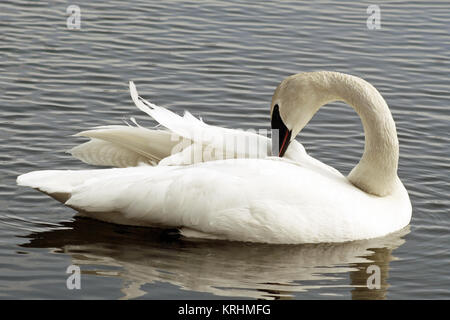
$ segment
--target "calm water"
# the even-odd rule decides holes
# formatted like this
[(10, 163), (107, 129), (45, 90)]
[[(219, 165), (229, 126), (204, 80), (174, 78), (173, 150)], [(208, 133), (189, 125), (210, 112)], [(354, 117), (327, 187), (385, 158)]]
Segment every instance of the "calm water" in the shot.
[[(0, 103), (1, 119), (0, 142), (0, 298), (81, 298), (210, 299), (232, 298), (357, 299), (450, 299), (450, 214), (449, 210), (450, 136), (450, 5), (448, 1), (377, 1), (381, 8), (381, 30), (369, 30), (366, 25), (368, 3), (342, 2), (282, 1), (260, 4), (255, 1), (132, 1), (71, 1), (81, 7), (81, 30), (69, 30), (66, 25), (68, 1), (24, 1), (0, 2)], [(15, 186), (16, 176), (29, 171), (43, 169), (80, 169), (89, 167), (64, 152), (84, 140), (71, 136), (84, 129), (99, 125), (118, 124), (132, 116), (147, 127), (155, 124), (133, 106), (127, 87), (128, 80), (135, 80), (143, 97), (179, 113), (186, 109), (211, 124), (232, 128), (269, 128), (269, 101), (275, 87), (285, 77), (298, 71), (335, 70), (363, 77), (377, 87), (388, 103), (396, 121), (401, 151), (399, 174), (409, 192), (413, 206), (413, 217), (410, 227), (386, 238), (343, 244), (280, 246), (211, 241), (189, 241), (170, 237), (162, 230), (119, 226), (74, 217), (74, 211), (36, 191)], [(362, 155), (364, 137), (360, 121), (352, 109), (340, 102), (322, 108), (298, 138), (312, 155), (347, 174)], [(80, 265), (82, 290), (67, 290), (65, 269), (72, 264)], [(381, 290), (368, 290), (366, 268), (373, 263), (381, 268)]]

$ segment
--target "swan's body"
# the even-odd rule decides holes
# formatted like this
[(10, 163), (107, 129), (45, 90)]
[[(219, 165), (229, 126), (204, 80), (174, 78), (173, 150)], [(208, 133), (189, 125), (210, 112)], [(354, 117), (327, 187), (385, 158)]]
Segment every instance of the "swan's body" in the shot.
[[(37, 171), (20, 176), (17, 183), (41, 190), (79, 211), (81, 215), (119, 224), (179, 228), (187, 236), (258, 242), (287, 243), (341, 242), (383, 236), (407, 226), (411, 217), (411, 204), (406, 190), (397, 176), (398, 144), (394, 121), (385, 102), (376, 89), (362, 79), (342, 74), (327, 72), (316, 72), (292, 76), (283, 81), (277, 89), (272, 100), (272, 116), (279, 112), (278, 120), (289, 134), (284, 137), (280, 150), (287, 148), (284, 158), (268, 156), (271, 144), (267, 138), (256, 134), (210, 126), (188, 114), (180, 117), (163, 108), (152, 105), (139, 97), (131, 84), (132, 97), (137, 106), (170, 130), (151, 130), (140, 127), (111, 126), (80, 133), (94, 140), (73, 149), (72, 154), (87, 163), (123, 167), (119, 168), (76, 171)], [(302, 145), (293, 139), (308, 122), (321, 105), (334, 100), (342, 100), (353, 106), (361, 117), (366, 135), (366, 145), (363, 157), (347, 179), (336, 170), (307, 155)], [(222, 154), (223, 136), (253, 139), (260, 145), (256, 153), (227, 149), (226, 157)], [(189, 142), (180, 147), (173, 138), (173, 132), (183, 137)], [(203, 151), (191, 157), (199, 147)]]

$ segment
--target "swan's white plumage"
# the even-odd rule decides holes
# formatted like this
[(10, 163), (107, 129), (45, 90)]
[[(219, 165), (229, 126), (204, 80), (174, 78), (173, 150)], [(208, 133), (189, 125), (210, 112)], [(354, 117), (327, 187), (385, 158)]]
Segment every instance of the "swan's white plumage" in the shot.
[(186, 138), (193, 140), (197, 137), (203, 137), (203, 131), (209, 127), (206, 124), (192, 116), (187, 110), (185, 113), (184, 118), (164, 108), (158, 106), (147, 101), (138, 95), (135, 84), (130, 80), (130, 93), (133, 101), (140, 110), (146, 113), (160, 124), (180, 136)]
[[(130, 82), (131, 96), (137, 107), (148, 114), (166, 128), (165, 130), (147, 129), (140, 126), (104, 126), (78, 134), (92, 140), (69, 151), (76, 157), (90, 164), (123, 167), (97, 170), (68, 171), (52, 170), (31, 172), (17, 177), (18, 184), (35, 188), (52, 196), (86, 216), (114, 223), (143, 226), (159, 226), (179, 228), (187, 236), (274, 243), (338, 242), (382, 236), (400, 229), (409, 223), (411, 216), (411, 206), (407, 192), (396, 175), (395, 154), (392, 158), (392, 169), (388, 161), (384, 166), (385, 170), (391, 170), (395, 176), (386, 186), (368, 185), (378, 191), (388, 190), (387, 195), (381, 197), (362, 191), (336, 170), (307, 155), (302, 145), (293, 139), (283, 158), (270, 157), (271, 142), (268, 138), (253, 133), (207, 125), (187, 112), (181, 117), (138, 96), (135, 86)], [(272, 99), (285, 108), (280, 110), (282, 118), (286, 118), (287, 107), (303, 126), (319, 107), (315, 104), (330, 100), (331, 95), (321, 99), (301, 101), (305, 109), (301, 114), (295, 109), (294, 98), (303, 99), (293, 88), (300, 87), (304, 90), (312, 90), (308, 76), (292, 79), (301, 83), (282, 82)], [(350, 92), (353, 84), (358, 78), (332, 73), (312, 74), (313, 81), (325, 80), (324, 93), (333, 79)], [(224, 137), (235, 139), (248, 139), (259, 146), (256, 152), (239, 150), (236, 145), (224, 151)], [(377, 91), (374, 100), (368, 107), (375, 108), (384, 102)], [(367, 118), (362, 120), (366, 131), (376, 130), (376, 124), (367, 124)], [(367, 92), (360, 97), (369, 96), (374, 88), (363, 82), (362, 86)], [(386, 113), (385, 118), (391, 117), (387, 106), (381, 105), (378, 111)], [(370, 169), (370, 154), (364, 158), (364, 167)], [(371, 112), (358, 109), (358, 104), (355, 108), (362, 118)], [(345, 96), (349, 103), (359, 104), (357, 98)], [(173, 136), (182, 136), (185, 140), (182, 145)], [(200, 151), (201, 157), (192, 157), (193, 151)], [(387, 131), (396, 136), (395, 126)], [(392, 127), (393, 120), (382, 123)], [(387, 152), (391, 148), (388, 144), (382, 151)]]
[(143, 163), (148, 163), (153, 164), (158, 162), (151, 162), (153, 161), (125, 147), (106, 141), (98, 139), (92, 139), (89, 141), (73, 148), (69, 151), (74, 157), (88, 164), (100, 166), (105, 166), (118, 167), (120, 168), (136, 166)]
[[(144, 226), (157, 225), (178, 228), (186, 227), (192, 230), (224, 239), (261, 242), (282, 243), (320, 242), (326, 239), (330, 242), (339, 242), (381, 236), (398, 229), (407, 223), (408, 215), (393, 215), (392, 210), (403, 212), (408, 208), (398, 207), (396, 200), (405, 196), (400, 187), (398, 193), (382, 199), (368, 194), (354, 187), (341, 175), (330, 176), (328, 172), (314, 171), (289, 161), (269, 159), (233, 159), (209, 162), (184, 167), (174, 166), (147, 166), (131, 168), (78, 171), (68, 171), (61, 175), (59, 171), (45, 171), (21, 176), (19, 183), (39, 188), (48, 193), (62, 190), (72, 195), (65, 203), (91, 217), (110, 222)], [(43, 181), (52, 181), (47, 185)]]
[[(134, 166), (141, 162), (156, 164), (170, 153), (175, 144), (171, 139), (171, 132), (160, 130), (150, 130), (142, 127), (120, 126), (106, 126), (81, 132), (76, 135), (86, 137), (93, 139), (89, 142), (75, 147), (69, 151), (72, 155), (81, 160), (90, 164), (111, 166), (111, 160), (116, 161), (115, 158), (119, 158), (121, 164), (112, 166), (123, 167)], [(104, 150), (97, 150), (95, 147), (104, 148), (106, 152), (113, 154), (114, 158), (102, 157), (101, 152)], [(100, 141), (105, 142), (101, 145)], [(94, 141), (94, 144), (90, 143)]]

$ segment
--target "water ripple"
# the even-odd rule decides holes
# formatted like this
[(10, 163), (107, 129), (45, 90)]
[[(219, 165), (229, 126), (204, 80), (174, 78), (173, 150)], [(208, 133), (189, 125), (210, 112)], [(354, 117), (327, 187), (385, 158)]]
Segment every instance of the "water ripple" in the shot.
[[(268, 298), (292, 297), (297, 298), (449, 298), (449, 254), (450, 100), (450, 66), (449, 1), (392, 1), (380, 4), (382, 30), (367, 30), (367, 4), (348, 1), (277, 1), (269, 2), (208, 0), (201, 3), (190, 1), (76, 1), (81, 9), (81, 30), (66, 29), (66, 0), (40, 1), (11, 0), (0, 2), (0, 90), (1, 127), (0, 132), (0, 259), (0, 297), (60, 298), (69, 297), (65, 285), (64, 270), (69, 264), (78, 263), (84, 266), (90, 286), (77, 296), (85, 298), (156, 297), (178, 298), (197, 293), (204, 298), (213, 296)], [(150, 232), (73, 220), (73, 211), (34, 191), (16, 187), (15, 176), (30, 170), (64, 168), (80, 169), (87, 167), (64, 152), (82, 141), (71, 135), (89, 127), (119, 123), (132, 116), (144, 126), (156, 125), (134, 107), (127, 90), (128, 80), (135, 80), (141, 93), (152, 101), (181, 114), (185, 108), (209, 123), (230, 128), (269, 128), (268, 108), (273, 90), (282, 78), (293, 73), (320, 69), (339, 71), (363, 77), (377, 87), (388, 103), (396, 121), (400, 144), (399, 174), (410, 194), (414, 206), (410, 233), (400, 237), (405, 243), (375, 245), (375, 254), (363, 245), (334, 248), (284, 248), (279, 257), (271, 249), (263, 246), (238, 248), (234, 245), (167, 243), (154, 235), (146, 245), (141, 242)], [(358, 161), (365, 146), (361, 122), (352, 109), (342, 103), (334, 103), (320, 110), (298, 138), (312, 155), (347, 174)], [(384, 286), (379, 295), (364, 290), (364, 269), (370, 261), (383, 264)], [(329, 253), (343, 253), (342, 259), (319, 260)], [(264, 257), (282, 261), (275, 265)], [(281, 262), (291, 253), (292, 260)]]

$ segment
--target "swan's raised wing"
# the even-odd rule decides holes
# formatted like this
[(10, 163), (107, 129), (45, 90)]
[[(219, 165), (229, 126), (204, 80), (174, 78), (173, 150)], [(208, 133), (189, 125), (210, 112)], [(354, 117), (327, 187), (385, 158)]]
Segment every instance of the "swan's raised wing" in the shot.
[[(69, 150), (73, 156), (89, 164), (117, 167), (132, 167), (140, 164), (157, 165), (187, 165), (195, 163), (234, 158), (264, 158), (271, 155), (271, 141), (267, 136), (258, 134), (255, 132), (224, 128), (207, 124), (186, 111), (184, 116), (180, 116), (169, 110), (151, 103), (139, 96), (134, 83), (130, 81), (130, 91), (132, 99), (138, 108), (150, 116), (166, 129), (146, 129), (133, 121), (134, 125), (121, 125), (103, 126), (81, 132), (75, 135), (87, 137), (93, 140)], [(336, 170), (309, 156), (302, 145), (294, 140), (289, 146), (284, 157), (308, 168), (340, 175)]]
[(69, 151), (73, 156), (89, 164), (118, 167), (130, 167), (145, 164), (156, 165), (170, 153), (172, 149), (176, 144), (172, 139), (170, 131), (162, 130), (152, 130), (139, 126), (105, 126), (81, 132), (75, 135), (91, 138), (89, 142), (80, 145), (73, 148)]
[[(197, 130), (197, 134), (192, 139), (181, 136), (169, 130), (154, 130), (141, 127), (121, 126), (106, 126), (84, 131), (76, 134), (93, 140), (75, 147), (69, 151), (73, 156), (89, 164), (119, 167), (130, 167), (142, 163), (154, 165), (186, 165), (201, 162), (233, 158), (263, 158), (268, 156), (271, 148), (271, 143), (269, 138), (254, 133), (211, 126), (202, 130)], [(301, 146), (296, 151), (305, 152)]]
[(262, 158), (270, 155), (271, 142), (268, 137), (256, 134), (255, 132), (230, 129), (209, 125), (186, 111), (182, 117), (165, 108), (153, 104), (140, 97), (133, 82), (130, 82), (130, 91), (132, 99), (138, 108), (150, 116), (166, 129), (162, 130), (142, 128), (134, 122), (136, 126), (104, 126), (81, 132), (76, 136), (84, 136), (95, 140), (76, 147), (70, 150), (73, 156), (89, 164), (122, 167), (134, 166), (138, 163), (169, 165), (185, 165), (200, 162), (233, 158)]

